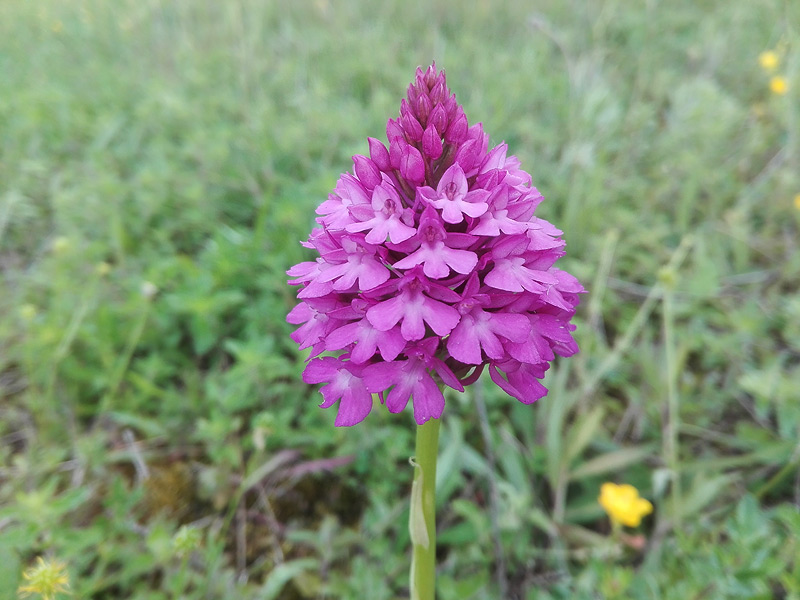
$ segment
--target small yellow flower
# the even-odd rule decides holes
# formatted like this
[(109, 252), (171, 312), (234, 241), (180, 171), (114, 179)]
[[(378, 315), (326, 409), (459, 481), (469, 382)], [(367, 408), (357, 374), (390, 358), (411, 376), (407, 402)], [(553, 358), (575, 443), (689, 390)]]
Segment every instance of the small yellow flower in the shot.
[(769, 85), (770, 91), (774, 94), (779, 95), (783, 95), (787, 93), (788, 89), (788, 84), (785, 78), (780, 76), (775, 76), (770, 79)]
[(37, 315), (37, 309), (35, 305), (29, 304), (23, 304), (19, 309), (19, 313), (21, 318), (25, 321), (32, 321)]
[(38, 593), (44, 600), (54, 600), (57, 594), (62, 593), (69, 594), (69, 580), (66, 570), (66, 565), (59, 561), (45, 561), (42, 557), (38, 557), (36, 565), (28, 569), (23, 573), (23, 577), (27, 583), (18, 588), (18, 595), (25, 597)]
[(800, 194), (797, 194), (794, 198), (794, 205), (797, 210), (800, 211)]
[(108, 275), (111, 270), (111, 265), (106, 262), (100, 262), (95, 266), (95, 271), (98, 275), (102, 277)]
[(601, 487), (601, 493), (598, 500), (613, 522), (621, 523), (630, 527), (636, 527), (640, 525), (642, 517), (651, 513), (653, 509), (652, 504), (647, 500), (640, 497), (637, 489), (629, 484), (618, 485), (613, 483), (604, 483)]
[(202, 533), (200, 529), (196, 527), (192, 527), (184, 525), (176, 532), (172, 539), (173, 548), (178, 557), (182, 558), (186, 557), (199, 547), (202, 541)]
[(760, 54), (758, 58), (760, 66), (765, 70), (769, 72), (772, 72), (776, 70), (779, 64), (779, 58), (777, 54), (773, 51), (765, 51)]
[(52, 250), (56, 253), (62, 253), (69, 249), (71, 245), (71, 242), (69, 238), (65, 236), (58, 236), (53, 240), (52, 245)]
[(329, 0), (315, 0), (314, 4), (319, 13), (324, 17), (328, 16), (330, 9), (330, 4)]

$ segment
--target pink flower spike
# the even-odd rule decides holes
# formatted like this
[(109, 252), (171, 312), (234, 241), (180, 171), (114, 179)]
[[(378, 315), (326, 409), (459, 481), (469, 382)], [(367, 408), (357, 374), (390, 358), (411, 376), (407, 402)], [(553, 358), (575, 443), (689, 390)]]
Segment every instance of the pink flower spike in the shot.
[(476, 381), (487, 365), (493, 383), (527, 404), (547, 393), (540, 380), (555, 356), (569, 356), (578, 351), (570, 322), (584, 289), (574, 277), (555, 266), (566, 250), (561, 230), (534, 214), (544, 198), (504, 142), (490, 148), (489, 137), (479, 122), (471, 125), (447, 84), (444, 72), (433, 66), (417, 69), (397, 116), (386, 123), (386, 142), (368, 137), (368, 153), (354, 155), (352, 173), (344, 173), (317, 211), (316, 224), (302, 246), (314, 255), (288, 270), (289, 284), (296, 287), (298, 302), (286, 319), (296, 327), (290, 338), (311, 355), (302, 379), (309, 384), (322, 384), (323, 409), (338, 404), (337, 427), (362, 421), (371, 409), (374, 392), (391, 412), (401, 412), (412, 398), (416, 423), (440, 417), (444, 408), (443, 386), (460, 391)]

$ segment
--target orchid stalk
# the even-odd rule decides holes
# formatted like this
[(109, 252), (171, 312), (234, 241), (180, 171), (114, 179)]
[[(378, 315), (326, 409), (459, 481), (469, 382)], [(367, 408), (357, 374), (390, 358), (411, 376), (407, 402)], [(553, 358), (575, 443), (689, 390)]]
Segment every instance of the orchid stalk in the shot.
[(410, 577), (411, 600), (433, 600), (435, 596), (436, 537), (435, 514), (435, 487), (440, 419), (432, 419), (417, 428), (415, 450), (415, 459), (411, 462), (415, 469), (412, 487), (409, 526), (412, 543), (412, 559)]

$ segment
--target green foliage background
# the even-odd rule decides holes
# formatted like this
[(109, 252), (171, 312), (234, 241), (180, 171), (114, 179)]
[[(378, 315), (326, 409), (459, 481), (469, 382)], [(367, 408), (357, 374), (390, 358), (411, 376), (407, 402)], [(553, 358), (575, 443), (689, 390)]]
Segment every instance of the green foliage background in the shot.
[[(14, 598), (22, 570), (41, 554), (67, 561), (74, 598), (206, 599), (405, 598), (410, 553), (407, 520), (413, 421), (379, 409), (355, 429), (334, 429), (332, 411), (318, 410), (319, 396), (300, 381), (303, 360), (290, 341), (284, 318), (294, 301), (283, 271), (308, 256), (298, 244), (312, 226), (314, 210), (370, 136), (381, 137), (417, 67), (436, 59), (472, 122), (482, 121), (495, 143), (505, 139), (546, 197), (538, 212), (564, 230), (570, 254), (562, 263), (590, 289), (576, 321), (581, 355), (554, 365), (548, 376), (549, 396), (531, 407), (516, 404), (488, 383), (449, 398), (443, 424), (439, 479), (439, 598), (800, 598), (800, 445), (800, 3), (785, 1), (411, 2), (146, 0), (3, 0), (0, 17), (0, 598)], [(595, 499), (604, 480), (633, 483), (656, 507), (640, 528), (615, 537)], [(757, 55), (776, 48), (789, 94), (772, 95)]]

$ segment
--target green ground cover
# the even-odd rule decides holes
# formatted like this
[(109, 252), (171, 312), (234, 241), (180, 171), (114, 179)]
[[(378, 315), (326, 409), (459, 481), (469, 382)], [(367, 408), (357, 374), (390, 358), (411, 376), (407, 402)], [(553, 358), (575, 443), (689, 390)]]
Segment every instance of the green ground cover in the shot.
[[(0, 1), (0, 598), (14, 598), (23, 572), (39, 556), (65, 561), (74, 598), (203, 599), (407, 598), (409, 456), (413, 446), (413, 417), (376, 411), (354, 429), (334, 429), (334, 412), (316, 409), (320, 397), (300, 380), (303, 359), (289, 339), (285, 315), (295, 302), (283, 271), (308, 256), (298, 244), (352, 154), (367, 152), (366, 136), (381, 137), (418, 65), (438, 62), (471, 121), (482, 121), (493, 142), (507, 141), (546, 198), (537, 212), (564, 230), (569, 254), (563, 265), (590, 289), (576, 319), (581, 355), (554, 365), (546, 381), (551, 394), (533, 406), (520, 405), (486, 382), (449, 398), (443, 422), (439, 475), (439, 599), (696, 598), (800, 598), (800, 122), (800, 4), (791, 1), (559, 2), (410, 2), (146, 0)], [(633, 484), (656, 508), (640, 527), (615, 536), (596, 499), (605, 480)], [(772, 73), (758, 62), (768, 49), (779, 59)]]

